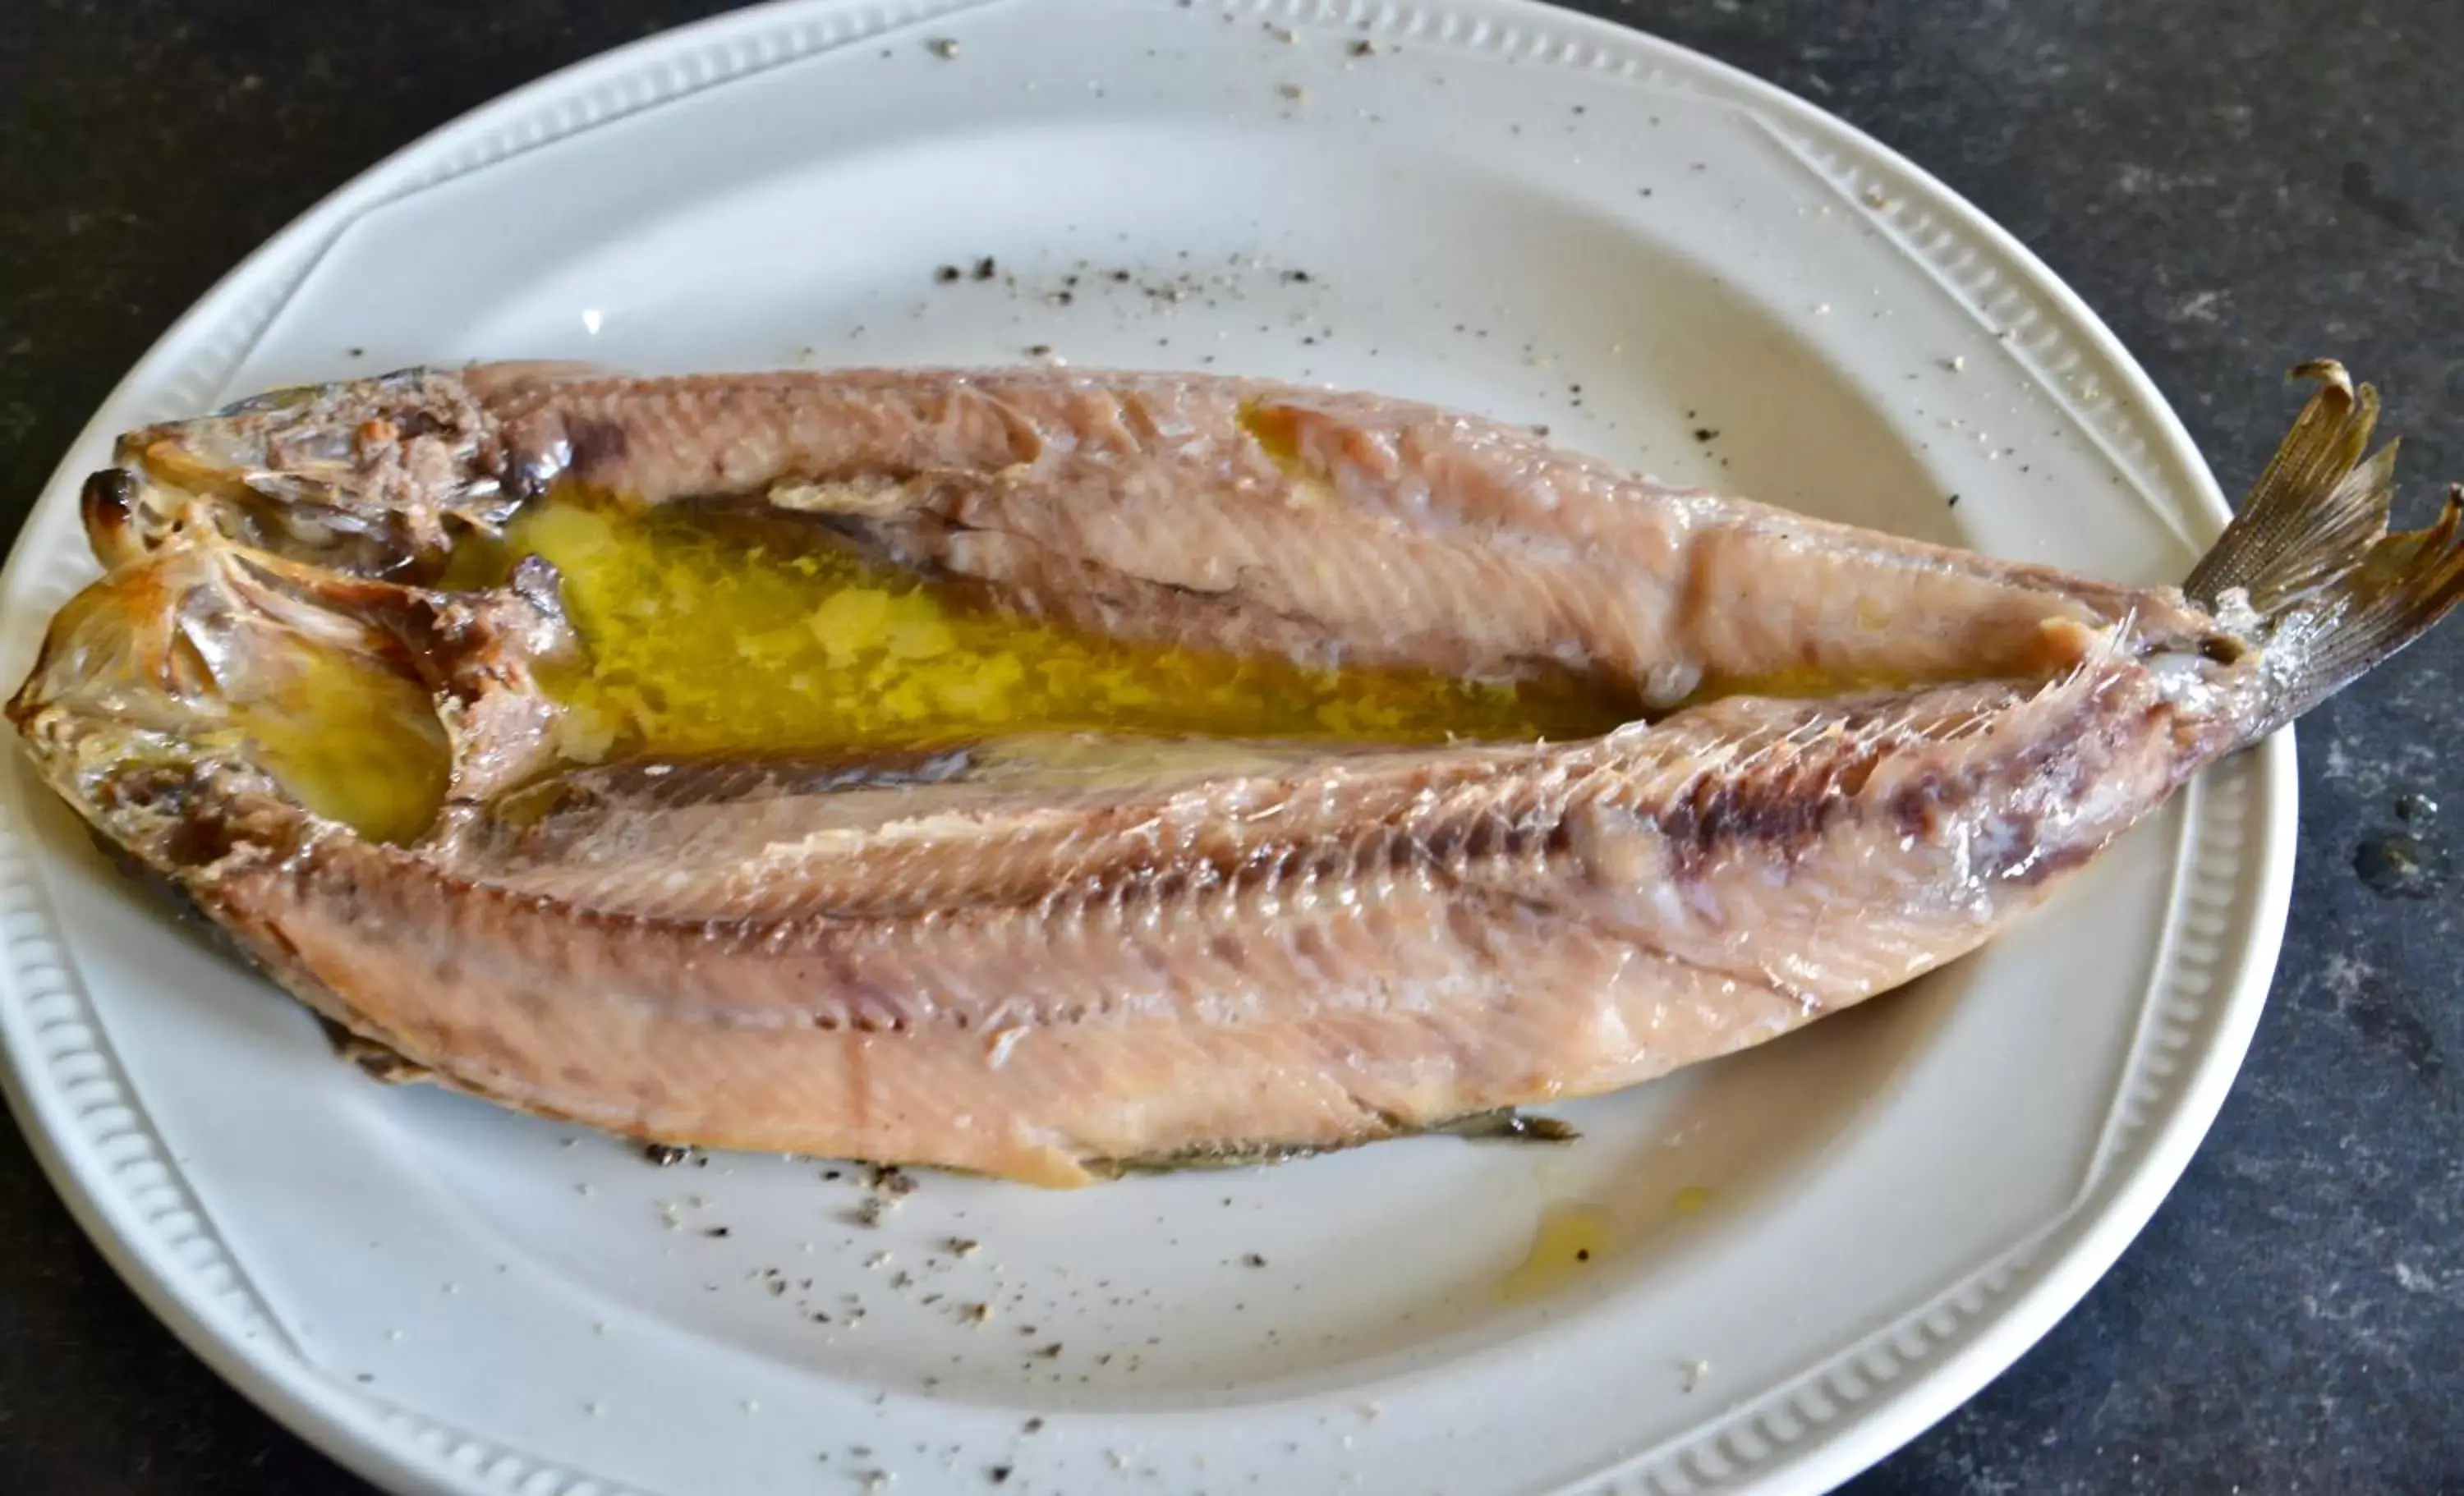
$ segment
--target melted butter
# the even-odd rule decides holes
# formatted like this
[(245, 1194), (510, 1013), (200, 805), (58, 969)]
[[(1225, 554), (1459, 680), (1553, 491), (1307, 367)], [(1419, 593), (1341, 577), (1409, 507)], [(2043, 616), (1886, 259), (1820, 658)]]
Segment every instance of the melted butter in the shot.
[(1528, 1256), (1500, 1281), (1496, 1292), (1502, 1301), (1518, 1302), (1548, 1296), (1575, 1282), (1604, 1260), (1614, 1242), (1614, 1223), (1607, 1211), (1593, 1205), (1570, 1204), (1553, 1207), (1543, 1215)]
[[(587, 763), (616, 755), (781, 751), (855, 752), (933, 746), (1000, 735), (1108, 732), (1179, 738), (1272, 738), (1403, 744), (1592, 737), (1632, 717), (1637, 709), (1586, 681), (1475, 682), (1415, 670), (1306, 668), (1288, 661), (1118, 642), (1007, 615), (949, 585), (869, 560), (808, 522), (715, 517), (683, 509), (628, 510), (618, 504), (562, 494), (525, 509), (501, 540), (472, 539), (457, 546), (437, 584), (451, 590), (500, 584), (518, 557), (541, 555), (562, 573), (564, 601), (588, 653), (588, 668), (542, 682), (569, 709), (560, 729), (564, 757)], [(431, 823), (450, 778), (449, 746), (429, 697), (416, 682), (369, 659), (295, 642), (261, 647), (245, 680), (224, 683), (253, 759), (307, 808), (384, 842), (410, 841)]]
[(1303, 469), (1298, 414), (1288, 407), (1256, 403), (1243, 404), (1236, 419), (1239, 426), (1287, 475), (1299, 475)]
[(259, 660), (233, 706), (233, 723), (252, 744), (252, 759), (313, 813), (344, 823), (372, 840), (400, 843), (414, 838), (429, 825), (446, 791), (450, 766), (447, 739), (429, 693), (416, 682), (369, 660), (325, 647), (283, 650), (280, 661)]
[[(1957, 662), (1938, 660), (1932, 670), (1886, 670), (1793, 665), (1761, 671), (1708, 671), (1683, 704), (1690, 705), (1735, 696), (1808, 699), (1909, 691), (2005, 676), (2043, 677), (2075, 668), (2094, 650), (2102, 635), (2095, 628), (2070, 619), (2053, 618), (2044, 622), (2031, 638), (1995, 644), (1991, 654), (1980, 653)], [(1887, 629), (1894, 621), (1890, 611), (1873, 599), (1859, 598), (1855, 603), (1858, 626), (1870, 633)]]
[[(563, 573), (565, 602), (591, 658), (586, 675), (551, 685), (572, 712), (568, 755), (905, 748), (1019, 733), (1096, 731), (1201, 737), (1267, 737), (1398, 743), (1583, 737), (1608, 731), (1633, 713), (1589, 682), (1477, 683), (1415, 670), (1306, 668), (1289, 662), (1120, 642), (1000, 613), (951, 585), (872, 561), (808, 523), (717, 518), (673, 508), (639, 512), (560, 495), (524, 512), (508, 531), (506, 551), (543, 556)], [(500, 554), (456, 563), (456, 581), (476, 582), (511, 558)]]
[(1903, 691), (1960, 677), (1928, 678), (1906, 672), (1855, 671), (1802, 666), (1751, 673), (1709, 671), (1683, 704), (1694, 705), (1737, 696), (1805, 699)]

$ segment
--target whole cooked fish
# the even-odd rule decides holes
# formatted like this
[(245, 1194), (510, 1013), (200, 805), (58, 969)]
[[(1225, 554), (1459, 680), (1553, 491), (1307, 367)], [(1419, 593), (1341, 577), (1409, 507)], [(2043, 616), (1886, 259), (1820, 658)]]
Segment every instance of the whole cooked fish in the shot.
[[(2428, 629), (2464, 591), (2457, 498), (2428, 531), (2387, 535), (2392, 447), (2366, 459), (2376, 398), (2323, 363), (2320, 386), (2231, 528), (2182, 588), (2129, 588), (1890, 538), (1618, 473), (1510, 428), (1403, 402), (1205, 377), (1044, 371), (810, 373), (634, 381), (555, 365), (486, 365), (276, 393), (203, 419), (132, 432), (84, 492), (88, 535), (108, 574), (65, 606), (10, 712), (48, 781), (106, 839), (178, 890), (278, 982), (332, 1020), (468, 1091), (647, 1139), (931, 1164), (1072, 1185), (1123, 1162), (1353, 1144), (1505, 1108), (1609, 1090), (1771, 1038), (1973, 950), (2211, 761), (2267, 735)], [(1492, 678), (1571, 671), (1630, 693), (1636, 719), (1588, 739), (1400, 746), (1028, 734), (860, 755), (576, 756), (553, 682), (587, 659), (553, 566), (534, 556), (488, 585), (457, 583), (456, 559), (564, 485), (661, 504), (808, 517), (812, 536), (976, 588), (997, 607), (1119, 640)], [(380, 719), (432, 736), (440, 766), (378, 834), (306, 803), (298, 763), (353, 750)]]

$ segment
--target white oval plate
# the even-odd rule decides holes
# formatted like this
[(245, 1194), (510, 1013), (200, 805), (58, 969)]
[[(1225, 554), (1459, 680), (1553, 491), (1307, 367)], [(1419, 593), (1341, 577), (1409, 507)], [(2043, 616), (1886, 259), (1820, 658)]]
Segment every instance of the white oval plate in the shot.
[[(2286, 737), (2208, 775), (2027, 926), (1930, 981), (1758, 1051), (1564, 1112), (1586, 1135), (1555, 1151), (1427, 1139), (1249, 1172), (1134, 1179), (1073, 1196), (935, 1177), (867, 1227), (859, 1172), (758, 1156), (656, 1170), (627, 1147), (429, 1090), (386, 1090), (335, 1061), (306, 1012), (203, 948), (110, 870), (20, 763), (5, 780), (3, 1031), (11, 1101), (85, 1224), (158, 1313), (242, 1389), (351, 1466), (398, 1489), (566, 1495), (863, 1488), (1046, 1490), (1807, 1490), (1838, 1481), (1916, 1433), (2013, 1359), (2107, 1266), (2179, 1173), (2228, 1087), (2266, 992), (2288, 892), (2294, 759)], [(2140, 583), (2179, 578), (2226, 513), (2206, 470), (2147, 380), (2087, 310), (2015, 243), (1916, 168), (1804, 103), (1670, 45), (1518, 2), (803, 0), (661, 35), (516, 93), (372, 169), (266, 246), (185, 317), (109, 399), (34, 514), (0, 584), (0, 665), (13, 685), (52, 611), (88, 576), (73, 492), (116, 431), (272, 385), (461, 358), (583, 356), (648, 371), (810, 363), (1017, 361), (1040, 344), (1077, 363), (1212, 368), (1365, 386), (1550, 425), (1565, 443), (1639, 468), (1859, 522)], [(1547, 1221), (1576, 1206), (1607, 1234), (1601, 1250), (1521, 1298), (1501, 1291)]]

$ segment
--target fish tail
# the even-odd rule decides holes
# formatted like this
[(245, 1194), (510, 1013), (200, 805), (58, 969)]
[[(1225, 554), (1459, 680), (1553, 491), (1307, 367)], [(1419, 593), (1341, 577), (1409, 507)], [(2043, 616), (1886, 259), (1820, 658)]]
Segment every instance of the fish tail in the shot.
[(2292, 372), (2321, 382), (2233, 520), (2184, 583), (2184, 593), (2258, 649), (2254, 665), (2265, 688), (2263, 709), (2242, 740), (2264, 737), (2390, 657), (2435, 626), (2464, 596), (2464, 485), (2453, 486), (2440, 517), (2424, 530), (2388, 533), (2394, 489), (2394, 441), (2365, 457), (2380, 408), (2376, 392), (2332, 361), (2314, 361)]
[(2341, 363), (2321, 359), (2297, 366), (2292, 377), (2317, 379), (2320, 385), (2218, 541), (2182, 584), (2189, 598), (2214, 612), (2233, 611), (2228, 593), (2240, 588), (2248, 606), (2261, 616), (2349, 572), (2386, 533), (2392, 492), (2393, 442), (2366, 462), (2362, 460), (2380, 413), (2376, 389), (2354, 383)]

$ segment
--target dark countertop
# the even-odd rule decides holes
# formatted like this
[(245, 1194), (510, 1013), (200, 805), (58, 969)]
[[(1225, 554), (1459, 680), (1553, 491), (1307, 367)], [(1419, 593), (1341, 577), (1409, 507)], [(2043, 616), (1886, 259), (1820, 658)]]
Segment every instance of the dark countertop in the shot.
[[(2464, 1084), (2446, 1066), (2464, 1042), (2459, 901), (2435, 835), (2389, 876), (2397, 795), (2426, 793), (2464, 824), (2464, 759), (2440, 762), (2464, 671), (2464, 628), (2453, 627), (2302, 723), (2301, 849), (2291, 928), (2271, 1009), (2215, 1130), (2148, 1229), (2069, 1318), (1971, 1403), (1855, 1485), (1859, 1492), (2424, 1491), (2464, 1488)], [(2443, 477), (2464, 477), (2464, 7), (2373, 0), (2079, 0), (2063, 6), (1904, 0), (1593, 0), (1592, 7), (1728, 60), (1825, 105), (1914, 158), (2019, 235), (2095, 305), (2165, 389), (2231, 490), (2273, 446), (2288, 405), (2264, 381), (2299, 358), (2332, 352), (2384, 385), (2419, 510)], [(212, 280), (309, 203), (421, 131), (555, 67), (711, 9), (688, 0), (505, 0), (484, 7), (18, 0), (0, 35), (0, 499), (14, 521), (94, 407), (145, 345)], [(363, 1490), (219, 1382), (140, 1308), (72, 1223), (13, 1131), (0, 1126), (0, 1491), (31, 1496)]]

